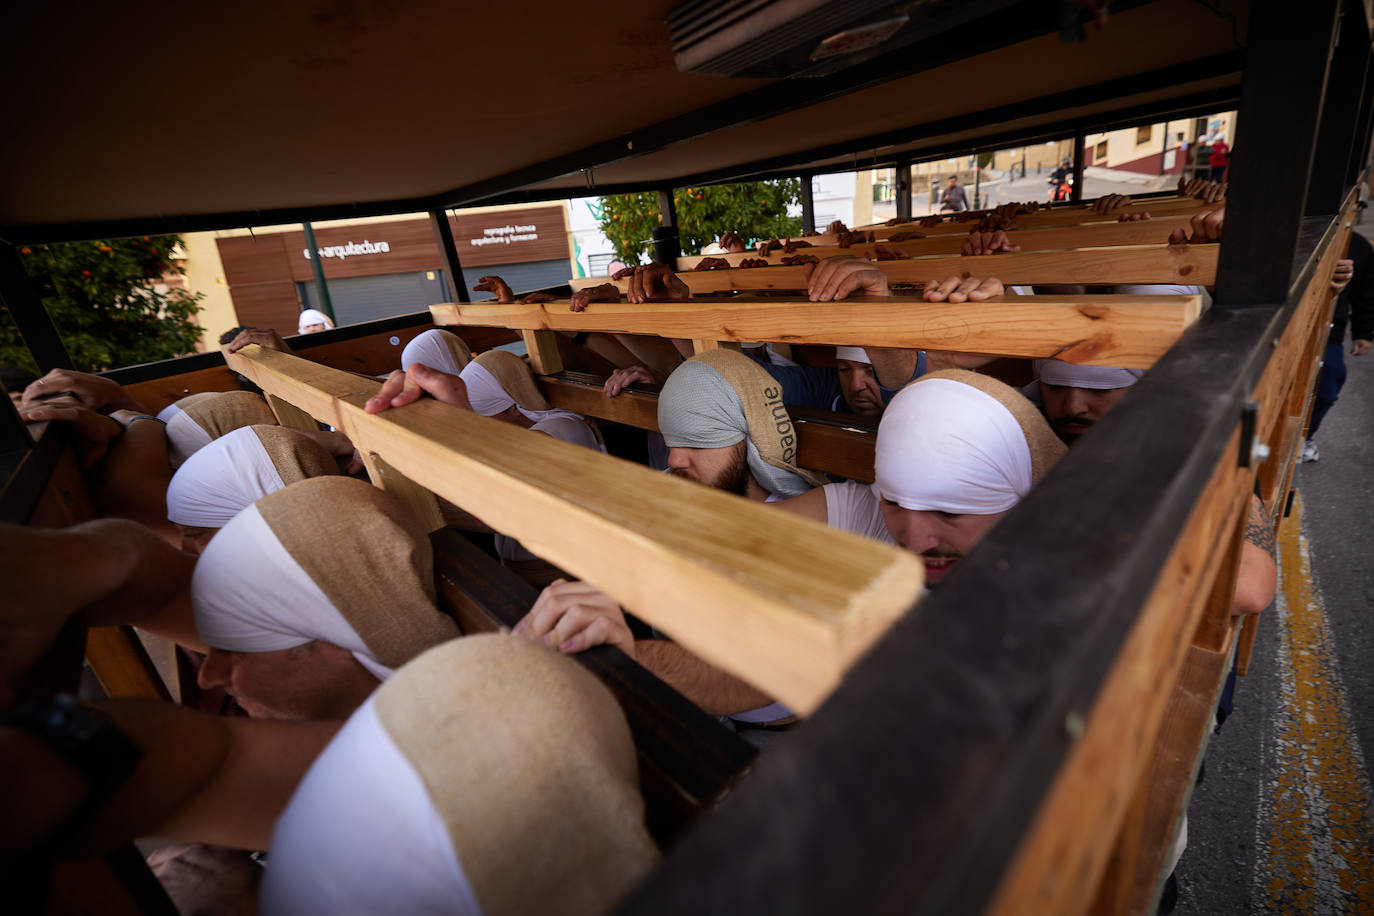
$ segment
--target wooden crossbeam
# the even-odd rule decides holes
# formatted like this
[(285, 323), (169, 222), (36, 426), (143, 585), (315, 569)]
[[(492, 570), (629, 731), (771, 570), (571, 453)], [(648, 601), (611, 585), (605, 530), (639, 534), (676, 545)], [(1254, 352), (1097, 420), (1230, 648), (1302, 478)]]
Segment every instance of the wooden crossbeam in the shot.
[[(1219, 245), (1162, 245), (1110, 248), (1086, 248), (1068, 251), (1023, 252), (971, 257), (941, 256), (874, 262), (887, 276), (891, 283), (923, 284), (956, 275), (1000, 278), (1007, 285), (1052, 284), (1179, 284), (1207, 286), (1214, 285)], [(764, 268), (691, 271), (677, 274), (694, 294), (756, 290), (806, 290), (808, 276), (804, 266), (772, 266)], [(630, 281), (593, 277), (571, 280), (575, 290), (612, 282), (624, 293)]]
[(829, 304), (792, 299), (666, 301), (637, 305), (624, 302), (591, 304), (583, 312), (573, 312), (566, 301), (528, 304), (443, 304), (430, 306), (436, 324), (496, 326), (522, 330), (608, 331), (682, 338), (933, 349), (1028, 358), (1058, 358), (1077, 363), (1148, 369), (1200, 314), (1199, 296), (1010, 296), (957, 305), (881, 296)]
[(252, 346), (226, 357), (231, 367), (265, 389), (346, 433), (358, 448), (379, 454), (400, 472), (480, 518), (550, 562), (590, 582), (706, 660), (806, 714), (834, 689), (851, 663), (898, 617), (914, 605), (923, 585), (923, 568), (914, 555), (674, 477), (429, 400), (374, 415), (362, 410), (376, 383), (284, 353)]
[[(1093, 247), (1152, 245), (1164, 243), (1173, 229), (1188, 226), (1192, 217), (1186, 214), (1132, 222), (1108, 222), (1085, 225), (1009, 230), (1008, 237), (1024, 251), (1064, 250)], [(970, 230), (961, 233), (930, 235), (924, 238), (898, 242), (877, 242), (912, 256), (959, 255)], [(866, 243), (844, 248), (833, 246), (816, 246), (798, 249), (792, 254), (809, 254), (821, 258), (850, 255), (863, 257), (874, 249), (874, 244)], [(710, 256), (723, 259), (735, 266), (745, 259), (761, 257), (756, 251)], [(692, 270), (704, 257), (699, 255), (677, 258), (678, 270)], [(779, 249), (769, 252), (765, 257), (770, 263), (779, 264), (786, 255)]]

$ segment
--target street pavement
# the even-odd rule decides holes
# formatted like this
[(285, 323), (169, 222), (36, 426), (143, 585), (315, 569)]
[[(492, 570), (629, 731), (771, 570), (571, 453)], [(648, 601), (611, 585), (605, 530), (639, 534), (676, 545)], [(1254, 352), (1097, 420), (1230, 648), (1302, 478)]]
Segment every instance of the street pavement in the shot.
[(1321, 459), (1298, 466), (1299, 523), (1280, 534), (1282, 580), (1278, 600), (1262, 616), (1250, 674), (1238, 682), (1234, 712), (1208, 748), (1204, 783), (1196, 789), (1189, 811), (1188, 848), (1177, 869), (1180, 895), (1176, 913), (1239, 916), (1261, 913), (1374, 914), (1374, 813), (1370, 764), (1374, 759), (1374, 523), (1368, 506), (1374, 495), (1374, 355), (1352, 359), (1346, 339), (1347, 383), (1316, 437)]

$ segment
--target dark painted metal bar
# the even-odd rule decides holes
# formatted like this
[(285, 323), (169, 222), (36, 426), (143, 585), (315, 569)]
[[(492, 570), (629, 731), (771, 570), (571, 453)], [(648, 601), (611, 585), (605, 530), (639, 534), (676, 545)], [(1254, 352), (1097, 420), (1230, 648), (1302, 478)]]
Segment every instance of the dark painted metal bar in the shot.
[(1364, 95), (1364, 82), (1370, 47), (1369, 37), (1363, 26), (1364, 8), (1356, 10), (1349, 2), (1343, 4), (1338, 16), (1336, 45), (1332, 52), (1326, 92), (1318, 133), (1309, 192), (1305, 210), (1307, 215), (1335, 213), (1349, 186), (1348, 177), (1357, 128), (1356, 120)]
[(337, 328), (338, 322), (333, 309), (332, 303), (323, 269), (322, 259), (319, 254), (319, 248), (311, 221), (302, 222), (306, 245), (310, 255), (312, 274), (314, 278), (317, 298), (320, 308), (329, 318), (332, 324)]
[(456, 301), (465, 303), (471, 301), (464, 277), (447, 210), (436, 209), (429, 212), (429, 216), (436, 243), (453, 287)]
[(909, 219), (912, 214), (912, 199), (911, 164), (909, 159), (902, 159), (895, 167), (894, 191), (896, 200), (896, 214), (898, 218)]
[(1226, 229), (1219, 255), (1215, 302), (1219, 307), (1246, 307), (1287, 301), (1294, 274), (1295, 242), (1306, 208), (1337, 17), (1337, 0), (1316, 0), (1305, 4), (1299, 17), (1283, 4), (1255, 3), (1247, 31), (1249, 44), (1236, 142), (1238, 153), (1230, 166)]
[[(293, 352), (308, 356), (312, 348), (365, 337), (390, 331), (430, 325), (433, 320), (429, 312), (425, 311), (361, 323), (308, 335), (290, 337), (286, 339)], [(100, 374), (122, 385), (128, 385), (226, 365), (223, 356), (218, 350), (204, 353), (136, 365), (108, 371)]]
[(661, 225), (653, 229), (653, 260), (657, 263), (675, 265), (677, 259), (681, 254), (680, 238), (678, 233), (677, 214), (672, 187), (657, 189)]
[(814, 174), (810, 172), (803, 172), (798, 177), (800, 181), (800, 200), (802, 211), (802, 229), (804, 231), (816, 231), (815, 220), (814, 191), (813, 186)]
[(1083, 176), (1085, 153), (1085, 137), (1081, 134), (1075, 134), (1073, 148), (1073, 186), (1071, 190), (1071, 200), (1076, 201), (1081, 201), (1083, 196)]
[(36, 283), (28, 276), (18, 251), (13, 246), (0, 242), (0, 302), (9, 313), (41, 372), (46, 372), (56, 368), (73, 368), (73, 363), (43, 303)]

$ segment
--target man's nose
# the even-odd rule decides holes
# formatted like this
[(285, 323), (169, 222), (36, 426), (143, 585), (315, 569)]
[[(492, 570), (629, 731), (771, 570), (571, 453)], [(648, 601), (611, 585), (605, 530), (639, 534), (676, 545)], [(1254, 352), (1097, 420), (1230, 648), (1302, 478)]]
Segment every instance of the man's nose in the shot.
[(229, 685), (229, 655), (215, 648), (210, 648), (208, 653), (197, 674), (197, 683), (201, 689), (209, 689)]
[(684, 469), (689, 466), (690, 462), (688, 453), (684, 449), (678, 448), (670, 448), (668, 454), (667, 464), (669, 468)]
[(1075, 387), (1069, 389), (1068, 412), (1069, 416), (1083, 416), (1089, 414), (1088, 392), (1084, 389)]
[(937, 546), (940, 541), (922, 513), (908, 513), (902, 529), (902, 546), (910, 552), (921, 553)]

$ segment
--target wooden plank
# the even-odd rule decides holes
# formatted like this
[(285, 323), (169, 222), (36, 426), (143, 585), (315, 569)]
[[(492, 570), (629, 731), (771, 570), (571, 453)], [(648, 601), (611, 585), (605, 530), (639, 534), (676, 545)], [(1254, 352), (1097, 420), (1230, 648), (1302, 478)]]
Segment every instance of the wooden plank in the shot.
[[(1059, 284), (1115, 285), (1128, 284), (1180, 284), (1206, 286), (1214, 285), (1219, 245), (1151, 245), (1110, 248), (1084, 248), (1067, 251), (1033, 251), (980, 256), (936, 256), (901, 260), (872, 262), (895, 284), (923, 284), (956, 275), (1000, 278), (1006, 285)], [(773, 266), (764, 268), (691, 271), (678, 274), (693, 294), (759, 290), (806, 290), (808, 280), (805, 266)], [(575, 290), (611, 281), (625, 293), (629, 280), (610, 281), (604, 278), (585, 278), (569, 281)]]
[(735, 341), (725, 341), (713, 339), (693, 339), (691, 342), (695, 353), (701, 353), (708, 350), (721, 349), (733, 349), (737, 351), (741, 349), (739, 343)]
[(1099, 890), (1095, 911), (1104, 915), (1127, 914), (1134, 916), (1153, 916), (1172, 849), (1212, 727), (1214, 713), (1231, 659), (1230, 646), (1216, 653), (1196, 646), (1190, 648), (1179, 680), (1174, 686), (1150, 765), (1136, 793), (1131, 815), (1118, 840), (1113, 859), (1121, 866), (1110, 870)]
[(118, 626), (114, 627), (93, 627), (88, 630), (85, 651), (86, 658), (106, 694), (113, 698), (133, 698), (171, 701), (170, 694), (132, 627)]
[(917, 600), (923, 585), (922, 567), (915, 556), (727, 494), (566, 443), (529, 436), (524, 430), (429, 400), (374, 415), (361, 407), (374, 388), (364, 380), (286, 354), (253, 346), (227, 357), (232, 368), (346, 433), (361, 450), (377, 452), (402, 473), (487, 522), (548, 561), (593, 584), (704, 659), (807, 715), (830, 692), (853, 661)]
[(527, 349), (532, 370), (537, 374), (546, 375), (556, 374), (563, 370), (563, 361), (558, 346), (557, 336), (553, 331), (524, 330), (520, 332)]
[(428, 533), (447, 527), (433, 492), (417, 484), (395, 469), (376, 453), (368, 451), (361, 454), (370, 479), (374, 485), (394, 495), (415, 514)]
[[(1008, 230), (1008, 237), (1024, 251), (1064, 250), (1091, 247), (1152, 245), (1164, 243), (1173, 229), (1188, 226), (1191, 215), (1178, 215), (1144, 221), (1100, 223), (1086, 225)], [(912, 256), (959, 255), (970, 229), (958, 234), (929, 235), (925, 238), (896, 242), (881, 241), (877, 242)], [(797, 250), (792, 254), (808, 254), (823, 258), (848, 255), (864, 256), (873, 250), (873, 242), (844, 248), (828, 245), (815, 245)], [(747, 258), (759, 258), (757, 251), (710, 256), (723, 259), (734, 265)], [(703, 256), (690, 256), (677, 259), (677, 266), (680, 271), (692, 270)], [(762, 257), (777, 265), (786, 256), (779, 248)], [(918, 227), (908, 226), (903, 228), (925, 230)]]
[(266, 398), (277, 419), (280, 426), (313, 432), (320, 430), (319, 424), (309, 413), (268, 392)]
[(1002, 878), (988, 914), (1074, 914), (1086, 912), (1113, 851), (1116, 839), (1149, 761), (1139, 751), (1153, 747), (1171, 695), (1156, 685), (1176, 684), (1210, 586), (1218, 571), (1222, 551), (1214, 549), (1237, 502), (1240, 471), (1234, 460), (1237, 432), (1216, 468), (1162, 570), (1091, 710), (1073, 731), (1082, 733), (1061, 766)]
[(933, 349), (1029, 358), (1057, 358), (1076, 363), (1148, 369), (1201, 313), (1200, 296), (1013, 296), (956, 305), (893, 297), (856, 299), (837, 304), (790, 299), (666, 301), (637, 305), (624, 302), (591, 303), (583, 312), (572, 312), (567, 302), (501, 305), (451, 303), (431, 306), (436, 322), (447, 325), (492, 325), (524, 329), (608, 331), (686, 338)]
[[(1137, 200), (1104, 216), (1093, 211), (1091, 203), (1063, 205), (1043, 208), (1033, 213), (1015, 216), (1016, 225), (1021, 229), (1116, 223), (1120, 215), (1128, 213), (1150, 213), (1152, 217), (1179, 216), (1223, 207), (1221, 202), (1208, 204), (1196, 199), (1175, 196)], [(852, 231), (872, 231), (879, 242), (905, 229), (916, 229), (926, 233), (928, 237), (943, 235), (965, 235), (976, 226), (979, 220), (990, 212), (985, 210), (970, 214), (963, 220), (951, 219), (948, 213), (940, 224), (928, 227), (921, 226), (919, 217), (911, 223), (890, 226), (883, 224), (859, 227)], [(838, 234), (826, 233), (801, 239), (817, 246), (837, 245)]]
[(125, 390), (152, 413), (156, 414), (169, 405), (182, 398), (195, 393), (239, 390), (240, 386), (236, 377), (225, 365), (122, 386)]

